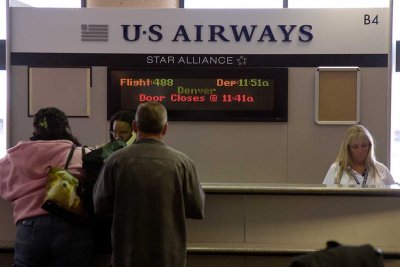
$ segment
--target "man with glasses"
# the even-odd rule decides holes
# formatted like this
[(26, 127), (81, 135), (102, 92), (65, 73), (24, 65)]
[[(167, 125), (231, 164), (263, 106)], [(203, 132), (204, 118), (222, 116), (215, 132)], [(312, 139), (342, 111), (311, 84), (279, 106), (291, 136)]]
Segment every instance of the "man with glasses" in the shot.
[(136, 139), (136, 135), (133, 131), (132, 126), (135, 116), (135, 112), (128, 110), (121, 110), (113, 115), (110, 120), (110, 140), (113, 141), (117, 140), (121, 140), (125, 142), (127, 146), (131, 145), (135, 140)]

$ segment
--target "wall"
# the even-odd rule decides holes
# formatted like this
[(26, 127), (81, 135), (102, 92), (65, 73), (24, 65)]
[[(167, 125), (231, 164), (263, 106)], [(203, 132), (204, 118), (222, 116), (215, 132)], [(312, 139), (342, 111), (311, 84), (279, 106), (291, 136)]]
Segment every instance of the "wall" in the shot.
[[(319, 126), (314, 121), (314, 76), (315, 68), (289, 68), (289, 110), (287, 123), (275, 122), (170, 122), (169, 132), (166, 137), (166, 143), (186, 153), (196, 162), (201, 180), (205, 182), (258, 182), (281, 183), (321, 183), (327, 170), (336, 157), (344, 133), (348, 126)], [(361, 68), (361, 123), (370, 129), (377, 142), (377, 158), (387, 164), (388, 135), (387, 96), (389, 92), (387, 68)], [(106, 67), (93, 67), (93, 86), (91, 96), (92, 109), (90, 118), (70, 118), (71, 127), (82, 143), (91, 146), (107, 142), (109, 126), (106, 117)], [(27, 80), (20, 77), (27, 77), (27, 66), (14, 66), (12, 70), (11, 115), (11, 136), (13, 145), (19, 141), (28, 139), (32, 132), (32, 118), (27, 116), (28, 91)]]

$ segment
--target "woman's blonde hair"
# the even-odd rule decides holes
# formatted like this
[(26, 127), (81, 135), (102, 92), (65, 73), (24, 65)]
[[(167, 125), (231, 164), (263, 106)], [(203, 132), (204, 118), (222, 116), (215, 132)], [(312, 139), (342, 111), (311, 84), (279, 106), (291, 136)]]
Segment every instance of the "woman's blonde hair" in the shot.
[(351, 178), (351, 174), (349, 168), (353, 163), (351, 158), (350, 149), (350, 144), (354, 139), (361, 138), (366, 138), (369, 143), (369, 151), (365, 162), (366, 166), (369, 171), (370, 177), (375, 177), (375, 174), (379, 174), (376, 167), (376, 162), (377, 162), (375, 154), (375, 143), (373, 138), (369, 131), (362, 125), (354, 125), (349, 127), (347, 131), (344, 139), (341, 145), (339, 153), (335, 161), (339, 165), (339, 170), (335, 179), (335, 184), (340, 184), (341, 179), (345, 171)]

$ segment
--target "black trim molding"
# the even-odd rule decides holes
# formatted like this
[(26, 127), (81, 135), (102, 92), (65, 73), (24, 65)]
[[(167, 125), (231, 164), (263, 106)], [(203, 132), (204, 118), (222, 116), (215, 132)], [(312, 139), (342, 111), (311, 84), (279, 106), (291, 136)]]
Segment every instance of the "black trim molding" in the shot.
[(396, 41), (396, 59), (395, 64), (396, 64), (395, 68), (396, 72), (400, 72), (400, 41)]
[(6, 62), (5, 58), (6, 52), (6, 44), (5, 40), (0, 40), (0, 70), (5, 70), (6, 68)]
[(130, 67), (308, 67), (331, 66), (347, 66), (370, 67), (388, 67), (388, 54), (272, 54), (274, 55), (262, 54), (239, 55), (215, 54), (106, 54), (84, 53), (11, 53), (11, 65), (48, 66), (107, 66)]

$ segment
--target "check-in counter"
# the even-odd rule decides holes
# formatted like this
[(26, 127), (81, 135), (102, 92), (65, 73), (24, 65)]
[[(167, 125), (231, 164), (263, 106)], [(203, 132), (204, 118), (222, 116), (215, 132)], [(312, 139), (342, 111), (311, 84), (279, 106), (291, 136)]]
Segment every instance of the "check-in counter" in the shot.
[(400, 234), (397, 230), (400, 222), (400, 188), (354, 188), (318, 185), (264, 184), (233, 184), (208, 183), (203, 184), (206, 195), (205, 217), (203, 221), (189, 220), (188, 227), (188, 266), (202, 266), (206, 260), (207, 264), (203, 266), (222, 266), (229, 262), (230, 267), (239, 266), (287, 266), (295, 256), (323, 249), (328, 240), (334, 240), (347, 245), (355, 245), (370, 244), (377, 248), (382, 250), (385, 260), (385, 266), (400, 266)]
[[(400, 223), (400, 188), (361, 188), (327, 187), (320, 185), (263, 184), (203, 183), (206, 194), (205, 219), (201, 220), (188, 220), (188, 258), (187, 267), (218, 266), (241, 267), (260, 267), (265, 266), (288, 267), (293, 257), (324, 248), (327, 240), (334, 240), (347, 245), (370, 244), (383, 251), (386, 267), (400, 266), (400, 234), (397, 230)], [(11, 262), (13, 248), (14, 228), (9, 217), (10, 225), (1, 225), (0, 240), (0, 267), (7, 261)], [(6, 214), (11, 217), (11, 209)], [(3, 209), (2, 216), (6, 216)]]

